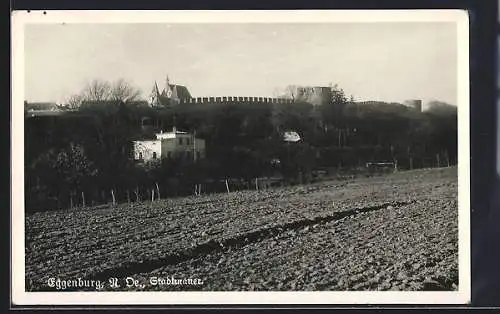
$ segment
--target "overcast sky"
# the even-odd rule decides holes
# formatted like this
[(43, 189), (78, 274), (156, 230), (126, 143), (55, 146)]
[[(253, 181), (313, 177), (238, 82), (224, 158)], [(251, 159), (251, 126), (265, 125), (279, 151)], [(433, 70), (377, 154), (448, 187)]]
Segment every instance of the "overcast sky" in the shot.
[(144, 99), (149, 95), (155, 80), (163, 87), (167, 73), (173, 83), (186, 85), (194, 97), (225, 96), (273, 96), (276, 90), (290, 84), (324, 86), (337, 83), (349, 94), (360, 100), (376, 100), (401, 102), (407, 99), (440, 100), (456, 105), (457, 93), (457, 32), (455, 23), (335, 23), (313, 24), (71, 24), (26, 25), (25, 32), (25, 98), (29, 101), (61, 101), (70, 94), (78, 92), (87, 81), (95, 78), (109, 80), (124, 78), (142, 90)]

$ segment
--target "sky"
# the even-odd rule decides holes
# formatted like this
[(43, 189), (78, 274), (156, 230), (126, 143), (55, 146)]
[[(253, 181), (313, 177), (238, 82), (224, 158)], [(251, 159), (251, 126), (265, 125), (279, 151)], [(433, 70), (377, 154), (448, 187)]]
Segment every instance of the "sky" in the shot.
[(457, 105), (457, 32), (455, 23), (443, 22), (381, 22), (375, 23), (267, 24), (262, 23), (230, 24), (27, 24), (25, 30), (25, 99), (32, 102), (45, 101), (61, 102), (72, 94), (79, 92), (86, 83), (93, 79), (113, 81), (122, 78), (140, 89), (144, 100), (148, 98), (155, 80), (163, 87), (167, 74), (173, 83), (187, 86), (193, 97), (230, 96), (248, 96), (271, 97), (288, 85), (323, 86), (337, 84), (357, 100), (372, 100), (399, 102), (409, 99), (438, 100)]

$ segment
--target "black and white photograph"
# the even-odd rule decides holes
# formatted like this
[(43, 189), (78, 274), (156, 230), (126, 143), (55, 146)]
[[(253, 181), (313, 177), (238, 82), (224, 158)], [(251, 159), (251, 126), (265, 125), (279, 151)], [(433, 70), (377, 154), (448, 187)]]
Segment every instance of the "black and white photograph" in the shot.
[(458, 10), (383, 11), (160, 11), (156, 12), (50, 11), (13, 14), (12, 190), (13, 266), (13, 293), (20, 304), (243, 304), (428, 303), (463, 304), (470, 301), (469, 222), (469, 146), (468, 15)]

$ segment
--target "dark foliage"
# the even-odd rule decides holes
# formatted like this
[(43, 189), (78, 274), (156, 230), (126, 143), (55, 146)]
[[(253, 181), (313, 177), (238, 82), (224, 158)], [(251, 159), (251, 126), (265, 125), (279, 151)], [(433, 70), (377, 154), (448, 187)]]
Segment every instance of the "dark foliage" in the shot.
[[(26, 189), (27, 209), (57, 209), (84, 203), (88, 205), (109, 202), (114, 197), (119, 202), (150, 198), (153, 189), (163, 197), (193, 194), (194, 184), (204, 183), (204, 193), (225, 191), (225, 179), (231, 180), (231, 187), (248, 188), (256, 177), (280, 175), (288, 183), (304, 183), (313, 180), (315, 172), (323, 170), (328, 172), (363, 168), (367, 162), (394, 162), (402, 169), (453, 165), (457, 163), (457, 108), (451, 105), (435, 102), (425, 111), (421, 112), (402, 105), (375, 102), (357, 103), (347, 98), (343, 91), (334, 86), (330, 103), (319, 106), (303, 103), (235, 103), (189, 104), (156, 111), (137, 102), (110, 101), (87, 103), (78, 112), (54, 117), (31, 117), (25, 119)], [(207, 158), (196, 162), (183, 160), (163, 160), (154, 164), (138, 165), (132, 160), (131, 141), (146, 136), (153, 136), (155, 131), (171, 129), (174, 125), (179, 129), (196, 132), (196, 136), (206, 140)], [(284, 142), (282, 136), (284, 131), (296, 131), (301, 137), (300, 142)]]

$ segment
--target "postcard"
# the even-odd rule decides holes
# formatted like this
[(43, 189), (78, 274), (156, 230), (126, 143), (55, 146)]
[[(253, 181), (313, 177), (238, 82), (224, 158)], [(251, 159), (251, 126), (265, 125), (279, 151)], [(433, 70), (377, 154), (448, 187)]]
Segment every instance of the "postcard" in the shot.
[(268, 11), (17, 11), (12, 14), (12, 272), (12, 299), (15, 305), (118, 305), (440, 304), (465, 304), (470, 302), (469, 69), (468, 14), (461, 10), (278, 10)]

